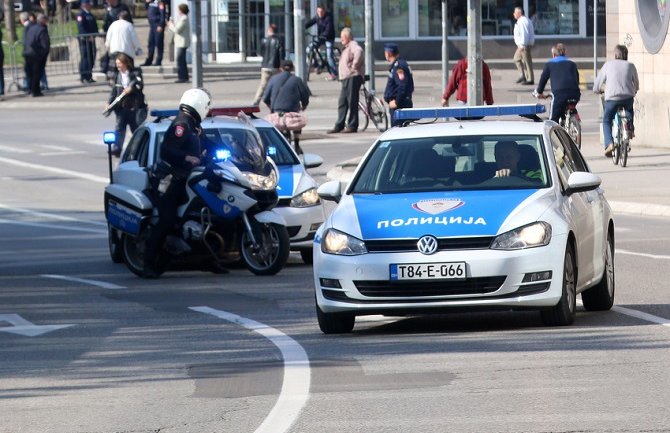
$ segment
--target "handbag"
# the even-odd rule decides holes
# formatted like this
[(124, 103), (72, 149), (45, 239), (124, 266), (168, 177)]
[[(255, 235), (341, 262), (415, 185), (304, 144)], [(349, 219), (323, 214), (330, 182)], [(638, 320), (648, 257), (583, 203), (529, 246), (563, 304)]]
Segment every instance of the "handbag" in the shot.
[(298, 131), (304, 128), (307, 123), (307, 116), (302, 112), (275, 112), (267, 115), (266, 120), (271, 123), (274, 127), (283, 132), (292, 131)]

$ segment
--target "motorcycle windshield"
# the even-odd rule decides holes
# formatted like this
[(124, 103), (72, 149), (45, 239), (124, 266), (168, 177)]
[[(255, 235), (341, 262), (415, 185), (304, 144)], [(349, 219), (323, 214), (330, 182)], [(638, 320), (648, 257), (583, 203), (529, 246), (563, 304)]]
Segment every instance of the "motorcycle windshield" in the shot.
[(216, 161), (229, 161), (233, 163), (242, 171), (257, 173), (259, 174), (263, 172), (266, 164), (266, 155), (264, 147), (258, 135), (255, 131), (240, 128), (234, 129), (217, 128), (215, 129), (205, 129), (204, 133), (206, 140), (204, 140), (207, 153), (213, 157)]

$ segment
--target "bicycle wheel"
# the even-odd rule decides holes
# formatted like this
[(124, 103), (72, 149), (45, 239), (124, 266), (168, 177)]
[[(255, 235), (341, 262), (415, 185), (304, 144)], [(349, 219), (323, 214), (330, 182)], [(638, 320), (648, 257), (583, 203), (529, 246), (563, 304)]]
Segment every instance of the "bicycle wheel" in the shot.
[(628, 139), (624, 139), (621, 143), (619, 147), (620, 149), (620, 159), (619, 164), (620, 162), (621, 167), (626, 167), (627, 163), (628, 153), (629, 144)]
[(310, 75), (313, 69), (317, 68), (317, 59), (316, 54), (314, 49), (313, 49), (309, 51), (307, 66), (308, 64), (307, 73), (305, 74), (306, 78), (306, 82), (310, 80)]
[(341, 51), (339, 47), (334, 46), (333, 49), (333, 54), (336, 70), (338, 67), (341, 56)]
[(613, 145), (612, 160), (614, 165), (620, 164), (619, 163), (621, 155), (621, 143), (622, 139), (621, 126), (620, 122), (617, 118), (616, 122), (618, 122), (618, 126), (616, 131), (616, 135), (613, 139)]
[(378, 131), (383, 132), (388, 128), (388, 117), (384, 103), (378, 98), (374, 97), (370, 97), (369, 105), (370, 109), (370, 116), (372, 120)]
[(571, 114), (568, 119), (568, 130), (567, 128), (569, 134), (573, 139), (579, 148), (581, 149), (581, 122), (577, 114)]
[(359, 126), (358, 131), (363, 132), (367, 129), (369, 122), (369, 117), (367, 113), (368, 111), (366, 107), (364, 102), (365, 98), (363, 92), (361, 92), (362, 94), (359, 100), (358, 106), (359, 110), (363, 117), (361, 120), (359, 115)]

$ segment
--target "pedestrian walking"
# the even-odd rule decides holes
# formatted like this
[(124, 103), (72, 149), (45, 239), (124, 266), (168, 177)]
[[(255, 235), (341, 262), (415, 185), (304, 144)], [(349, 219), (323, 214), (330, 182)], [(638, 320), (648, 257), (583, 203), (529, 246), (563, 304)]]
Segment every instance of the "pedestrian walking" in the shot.
[(126, 129), (129, 127), (133, 133), (146, 118), (147, 114), (147, 106), (143, 90), (144, 83), (143, 83), (141, 67), (133, 67), (132, 59), (124, 53), (120, 52), (115, 56), (115, 62), (117, 70), (115, 74), (112, 88), (108, 99), (107, 110), (112, 110), (116, 116), (116, 124), (115, 128), (116, 138), (115, 144), (111, 150), (112, 155), (119, 157), (125, 140)]
[(258, 105), (263, 95), (268, 82), (273, 75), (278, 72), (285, 54), (283, 45), (280, 39), (276, 34), (277, 30), (277, 25), (273, 23), (267, 28), (266, 36), (263, 40), (261, 46), (262, 57), (261, 70), (261, 79), (252, 104)]
[(340, 38), (343, 48), (341, 55), (339, 66), (339, 79), (341, 83), (341, 89), (338, 101), (338, 117), (333, 129), (327, 131), (327, 133), (356, 133), (358, 128), (358, 105), (360, 88), (364, 79), (365, 66), (363, 49), (353, 38), (353, 34), (350, 28), (346, 27), (341, 30)]
[[(306, 84), (301, 78), (297, 77), (292, 73), (294, 70), (294, 63), (290, 60), (283, 60), (281, 64), (281, 71), (270, 79), (263, 95), (263, 101), (270, 109), (272, 113), (278, 113), (280, 117), (288, 113), (298, 113), (305, 110), (309, 103), (310, 91)], [(301, 129), (293, 130), (293, 142), (294, 148), (299, 155), (303, 153), (299, 145), (299, 138), (301, 133)], [(291, 141), (291, 131), (286, 129), (279, 128), (289, 141)]]
[[(468, 61), (466, 57), (462, 57), (453, 68), (446, 88), (442, 100), (442, 106), (448, 106), (450, 97), (455, 93), (457, 102), (463, 105), (467, 104), (468, 98), (467, 92), (468, 84)], [(488, 105), (493, 105), (494, 101), (492, 87), (490, 70), (488, 64), (482, 60), (482, 80), (483, 100)]]
[[(108, 5), (105, 9), (105, 13), (103, 19), (103, 32), (107, 32), (112, 23), (118, 20), (121, 12), (127, 12), (127, 21), (133, 24), (132, 14), (128, 6), (119, 0), (107, 0)], [(110, 64), (110, 53), (108, 52), (101, 56), (100, 62), (101, 72), (107, 74), (109, 70), (113, 71), (115, 67), (113, 58)]]
[(80, 57), (79, 70), (81, 83), (94, 83), (95, 81), (92, 76), (92, 72), (96, 57), (96, 53), (95, 36), (98, 32), (98, 28), (96, 19), (91, 12), (91, 0), (80, 0), (80, 11), (76, 17), (79, 37), (78, 38)]
[(186, 53), (190, 45), (190, 33), (191, 33), (188, 15), (189, 11), (188, 5), (184, 3), (178, 4), (178, 16), (175, 24), (171, 19), (167, 23), (168, 28), (174, 33), (174, 44), (177, 51), (176, 55), (176, 59), (178, 79), (174, 82), (179, 83), (186, 83), (189, 79), (186, 58)]
[[(164, 45), (164, 30), (166, 23), (166, 3), (161, 0), (146, 0), (145, 5), (147, 13), (147, 18), (150, 28), (148, 39), (148, 44), (147, 57), (142, 66), (156, 66), (161, 66), (163, 57)], [(154, 63), (154, 52), (156, 57)]]
[(30, 92), (34, 98), (44, 96), (40, 87), (40, 80), (45, 71), (46, 64), (50, 48), (50, 37), (48, 31), (48, 16), (39, 13), (36, 17), (36, 23), (28, 26), (24, 41), (24, 55), (26, 62), (26, 70), (29, 74), (29, 78)]
[[(110, 57), (110, 61), (114, 59), (118, 53), (123, 53), (129, 57), (131, 61), (131, 70), (135, 65), (134, 59), (136, 55), (140, 55), (142, 51), (140, 42), (134, 27), (130, 20), (130, 16), (126, 11), (122, 11), (119, 15), (119, 19), (112, 23), (107, 31), (105, 44)], [(110, 63), (110, 68), (107, 72), (107, 76), (111, 81), (116, 73), (116, 63)]]
[(405, 59), (400, 57), (398, 45), (394, 43), (388, 43), (384, 45), (384, 54), (387, 61), (390, 64), (387, 83), (384, 94), (384, 100), (389, 106), (389, 112), (391, 120), (391, 126), (395, 126), (401, 123), (395, 120), (393, 115), (396, 109), (409, 108), (413, 108), (412, 96), (414, 89), (414, 83), (411, 69)]
[(534, 85), (534, 76), (531, 50), (534, 43), (534, 28), (532, 22), (524, 14), (523, 7), (515, 7), (513, 15), (516, 20), (514, 31), (514, 41), (517, 47), (513, 59), (519, 74), (519, 77), (516, 82), (525, 85)]

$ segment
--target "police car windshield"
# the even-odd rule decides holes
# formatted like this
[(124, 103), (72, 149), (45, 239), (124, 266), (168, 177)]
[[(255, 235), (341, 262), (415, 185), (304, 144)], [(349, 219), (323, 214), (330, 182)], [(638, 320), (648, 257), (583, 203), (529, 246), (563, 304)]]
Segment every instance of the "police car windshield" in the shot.
[[(420, 138), (380, 141), (365, 162), (352, 187), (352, 193), (397, 193), (427, 191), (458, 190), (528, 189), (544, 188), (549, 185), (549, 177), (542, 142), (542, 137), (538, 135), (479, 135)], [(496, 176), (496, 172), (502, 168), (508, 168), (509, 176)]]

